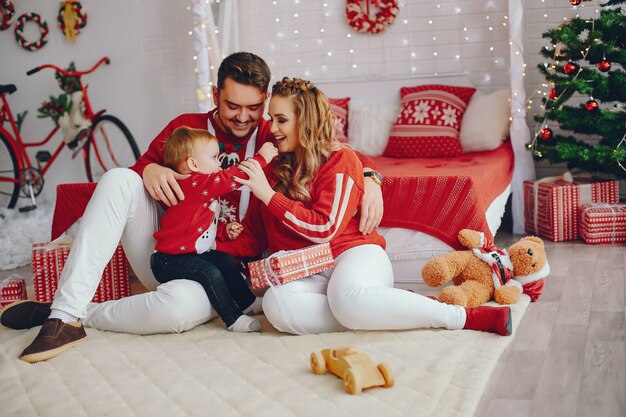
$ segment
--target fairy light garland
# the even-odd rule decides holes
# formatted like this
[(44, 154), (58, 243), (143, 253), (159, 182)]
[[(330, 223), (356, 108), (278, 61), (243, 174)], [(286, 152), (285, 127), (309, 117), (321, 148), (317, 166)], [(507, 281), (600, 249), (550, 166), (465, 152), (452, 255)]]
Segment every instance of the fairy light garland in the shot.
[[(489, 23), (463, 27), (461, 42), (456, 48), (451, 48), (448, 41), (439, 39), (438, 34), (441, 30), (440, 19), (447, 19), (451, 16), (458, 16), (469, 11), (465, 7), (444, 2), (439, 2), (434, 5), (438, 13), (432, 14), (428, 18), (404, 17), (402, 10), (407, 10), (408, 5), (406, 1), (398, 0), (397, 4), (400, 11), (396, 18), (395, 27), (399, 24), (407, 28), (413, 28), (425, 25), (432, 29), (430, 46), (432, 50), (431, 56), (425, 56), (421, 49), (410, 36), (400, 38), (396, 48), (406, 49), (406, 75), (419, 76), (464, 73), (462, 61), (471, 57), (467, 52), (464, 44), (483, 43), (486, 36), (493, 40), (485, 45), (486, 52), (492, 56), (491, 62), (494, 70), (498, 71), (506, 66), (509, 48), (498, 45), (499, 39), (492, 33), (503, 30), (508, 32), (509, 16), (500, 12), (493, 1), (486, 0), (484, 8), (489, 14), (485, 19)], [(318, 38), (303, 38), (304, 31), (296, 21), (302, 17), (304, 12), (300, 10), (303, 3), (299, 0), (274, 0), (268, 3), (275, 15), (269, 19), (275, 24), (275, 35), (273, 40), (269, 39), (267, 45), (267, 61), (273, 73), (277, 64), (274, 57), (277, 51), (291, 50), (300, 51), (304, 42), (315, 41), (322, 46), (317, 66), (307, 62), (299, 53), (295, 54), (290, 67), (300, 67), (302, 77), (328, 79), (329, 68), (346, 65), (346, 72), (355, 77), (363, 76), (368, 67), (367, 46), (363, 44), (363, 38), (370, 35), (357, 32), (347, 24), (343, 35), (349, 42), (338, 44), (326, 42), (327, 36), (334, 36), (336, 32), (329, 32), (328, 24), (336, 25), (339, 20), (345, 20), (345, 7), (326, 1), (322, 2), (323, 22), (318, 30)], [(490, 72), (485, 72), (479, 83), (483, 85), (492, 84), (497, 78)], [(197, 3), (218, 4), (220, 0), (193, 0), (187, 10), (196, 9)], [(196, 75), (204, 71), (201, 65), (197, 47), (193, 58), (196, 63)], [(205, 97), (208, 89), (198, 84), (198, 93)], [(218, 40), (223, 34), (215, 33), (210, 36)], [(207, 49), (213, 43), (213, 39), (209, 39)], [(189, 31), (189, 35), (196, 38), (194, 31)], [(402, 76), (401, 72), (395, 71), (394, 76)], [(436, 62), (446, 62), (445, 67)], [(370, 13), (379, 9), (371, 8)], [(383, 0), (378, 0), (378, 5), (382, 4)]]

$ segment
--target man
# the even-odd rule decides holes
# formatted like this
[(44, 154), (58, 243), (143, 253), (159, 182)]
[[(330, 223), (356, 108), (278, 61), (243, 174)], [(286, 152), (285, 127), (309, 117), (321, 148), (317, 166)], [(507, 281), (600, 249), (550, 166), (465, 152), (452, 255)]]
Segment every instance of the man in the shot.
[[(141, 334), (180, 332), (190, 329), (215, 317), (207, 297), (200, 284), (189, 280), (176, 280), (160, 285), (154, 278), (149, 263), (155, 244), (153, 233), (157, 230), (164, 206), (172, 206), (185, 197), (176, 181), (187, 177), (163, 166), (163, 144), (175, 128), (182, 126), (206, 129), (220, 141), (222, 166), (226, 167), (253, 155), (265, 142), (273, 139), (268, 121), (263, 118), (271, 75), (267, 65), (259, 56), (240, 51), (225, 58), (218, 71), (218, 83), (213, 88), (214, 109), (204, 114), (184, 114), (171, 121), (154, 139), (146, 152), (131, 169), (119, 168), (108, 171), (99, 182), (83, 216), (77, 235), (63, 271), (53, 303), (19, 302), (7, 307), (0, 317), (0, 323), (7, 327), (21, 329), (42, 325), (41, 331), (20, 356), (22, 360), (32, 363), (50, 359), (86, 340), (85, 326), (105, 330)], [(96, 304), (90, 302), (100, 281), (103, 269), (111, 258), (120, 239), (132, 269), (149, 292), (113, 301)], [(362, 204), (361, 232), (370, 233), (382, 219), (382, 192), (371, 175), (372, 169), (366, 168), (365, 172), (370, 176)], [(234, 191), (223, 199), (221, 213), (225, 221), (241, 220), (247, 211), (250, 193), (248, 188)], [(364, 166), (374, 166), (367, 157), (361, 156)]]

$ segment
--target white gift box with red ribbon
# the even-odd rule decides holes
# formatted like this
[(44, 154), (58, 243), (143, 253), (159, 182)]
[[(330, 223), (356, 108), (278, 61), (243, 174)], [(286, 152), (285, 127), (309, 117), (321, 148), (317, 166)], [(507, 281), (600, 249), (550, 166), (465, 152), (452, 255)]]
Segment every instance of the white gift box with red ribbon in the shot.
[(248, 265), (252, 288), (264, 288), (270, 286), (279, 285), (315, 274), (334, 267), (334, 260), (329, 243), (324, 243), (297, 250), (285, 251), (278, 251), (267, 258), (251, 262)]
[(615, 204), (593, 203), (581, 206), (581, 235), (587, 244), (606, 244), (626, 242), (626, 204)]
[(524, 181), (525, 229), (527, 233), (534, 234), (555, 241), (575, 240), (581, 237), (579, 224), (581, 204), (600, 203), (616, 204), (619, 199), (618, 181), (592, 181), (588, 179), (574, 179), (570, 173), (566, 172), (563, 176), (549, 177), (536, 181)]
[(26, 300), (27, 296), (25, 278), (11, 276), (1, 281), (0, 282), (0, 307), (3, 307), (16, 301), (22, 300)]
[[(51, 242), (33, 244), (32, 253), (32, 266), (35, 296), (38, 301), (48, 302), (53, 300), (63, 268), (70, 253), (72, 240), (70, 236), (64, 235)], [(119, 299), (130, 295), (128, 263), (122, 247), (118, 245), (110, 261), (105, 268), (99, 285), (93, 297), (93, 302), (100, 302)]]

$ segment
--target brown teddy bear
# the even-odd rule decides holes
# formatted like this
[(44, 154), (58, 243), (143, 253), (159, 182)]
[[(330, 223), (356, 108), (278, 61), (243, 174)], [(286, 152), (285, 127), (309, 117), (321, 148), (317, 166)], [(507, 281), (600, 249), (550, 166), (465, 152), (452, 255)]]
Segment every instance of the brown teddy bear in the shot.
[(456, 285), (443, 288), (438, 297), (438, 301), (468, 307), (478, 306), (492, 299), (501, 304), (512, 304), (518, 301), (522, 292), (528, 294), (534, 302), (543, 291), (544, 281), (549, 274), (550, 270), (543, 242), (540, 238), (532, 236), (525, 237), (505, 250), (499, 250), (491, 242), (485, 242), (484, 233), (463, 228), (458, 234), (459, 243), (470, 250), (457, 251), (431, 259), (422, 270), (423, 281), (430, 287), (439, 287), (451, 281)]

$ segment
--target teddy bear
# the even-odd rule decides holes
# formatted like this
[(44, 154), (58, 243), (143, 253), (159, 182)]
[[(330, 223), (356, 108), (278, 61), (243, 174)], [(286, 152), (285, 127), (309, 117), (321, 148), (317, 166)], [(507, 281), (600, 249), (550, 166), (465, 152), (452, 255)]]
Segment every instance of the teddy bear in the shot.
[(536, 301), (542, 292), (546, 278), (550, 272), (544, 245), (540, 238), (533, 236), (524, 237), (506, 250), (497, 249), (493, 243), (486, 241), (484, 233), (463, 228), (458, 235), (458, 241), (469, 250), (455, 251), (429, 260), (422, 270), (423, 281), (430, 287), (439, 287), (451, 281), (455, 284), (443, 288), (437, 298), (441, 302), (468, 307), (478, 306), (493, 299), (500, 304), (513, 304), (518, 301), (522, 292), (530, 296), (531, 301)]

